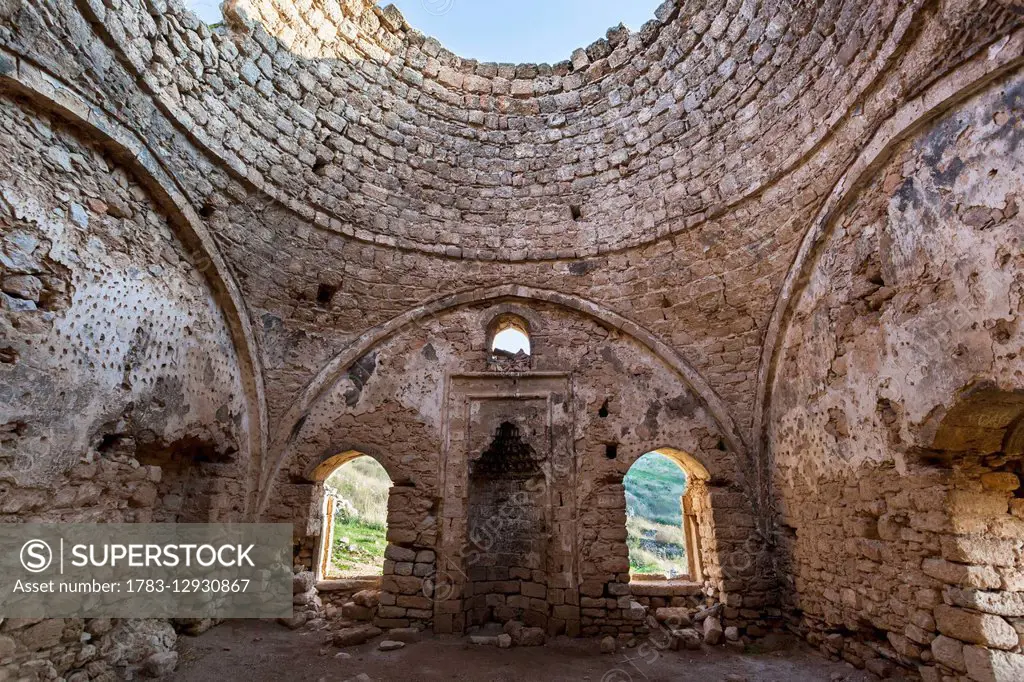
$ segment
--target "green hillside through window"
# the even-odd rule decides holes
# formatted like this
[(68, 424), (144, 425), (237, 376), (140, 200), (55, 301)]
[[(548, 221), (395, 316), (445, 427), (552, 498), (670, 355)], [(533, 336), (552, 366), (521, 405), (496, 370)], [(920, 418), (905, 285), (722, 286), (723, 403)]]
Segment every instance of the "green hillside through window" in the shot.
[(383, 571), (384, 555), (387, 546), (386, 537), (387, 503), (391, 481), (383, 467), (371, 457), (361, 456), (339, 467), (325, 482), (328, 491), (335, 499), (333, 523), (334, 527), (330, 566), (332, 577), (342, 577), (380, 575)]
[(657, 453), (648, 453), (636, 461), (624, 478), (626, 500), (628, 543), (630, 558), (631, 572), (635, 574), (660, 574), (671, 578), (685, 573), (687, 564), (682, 522), (681, 498), (686, 488), (686, 477), (681, 468), (665, 456)]

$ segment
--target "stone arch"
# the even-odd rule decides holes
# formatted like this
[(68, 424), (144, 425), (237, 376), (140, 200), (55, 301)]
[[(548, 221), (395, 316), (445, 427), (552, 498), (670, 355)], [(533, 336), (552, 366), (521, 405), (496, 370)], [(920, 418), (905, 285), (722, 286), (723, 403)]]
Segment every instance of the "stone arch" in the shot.
[(693, 479), (707, 481), (711, 480), (711, 474), (701, 461), (696, 457), (688, 452), (671, 447), (657, 447), (649, 452), (664, 456), (678, 465), (688, 477)]
[(140, 137), (84, 98), (71, 86), (56, 76), (0, 48), (0, 89), (28, 101), (29, 105), (53, 115), (76, 128), (87, 131), (145, 186), (157, 205), (166, 212), (168, 225), (193, 257), (197, 267), (209, 284), (218, 307), (222, 310), (238, 356), (249, 417), (248, 450), (251, 464), (247, 513), (254, 512), (258, 491), (259, 477), (267, 447), (267, 414), (261, 363), (254, 335), (240, 291), (214, 240), (173, 175)]
[[(404, 556), (410, 546), (422, 547), (431, 545), (429, 537), (435, 532), (434, 525), (424, 521), (432, 515), (436, 499), (433, 489), (435, 483), (421, 473), (436, 466), (435, 446), (427, 444), (427, 435), (407, 412), (394, 410), (388, 412), (386, 420), (408, 436), (400, 441), (390, 432), (384, 433), (377, 421), (355, 419), (349, 422), (338, 421), (325, 430), (316, 432), (321, 437), (283, 463), (276, 478), (269, 483), (273, 491), (272, 502), (260, 513), (263, 520), (293, 523), (297, 551), (296, 562), (312, 568), (318, 578), (322, 577), (324, 481), (337, 468), (359, 457), (370, 457), (383, 467), (392, 483), (388, 498), (387, 540), (391, 556)], [(427, 463), (419, 470), (409, 466), (408, 458), (402, 458), (415, 444), (422, 446), (421, 457)], [(385, 582), (406, 577), (389, 575), (383, 578)], [(385, 587), (398, 595), (399, 590), (390, 584)], [(382, 579), (377, 575), (373, 584), (380, 587)]]
[[(929, 123), (999, 79), (1018, 70), (1024, 63), (1024, 32), (1018, 31), (997, 45), (999, 49), (977, 58), (935, 82), (919, 96), (901, 107), (878, 129), (863, 150), (848, 167), (822, 206), (804, 237), (777, 297), (765, 334), (758, 370), (753, 422), (750, 434), (750, 443), (763, 481), (769, 481), (766, 446), (768, 413), (783, 343), (797, 305), (813, 271), (834, 231), (837, 218), (856, 200), (873, 175), (885, 164), (899, 145), (924, 129)], [(762, 495), (769, 495), (762, 485)]]
[[(308, 476), (316, 488), (312, 497), (309, 518), (316, 519), (319, 525), (319, 533), (315, 536), (314, 569), (315, 577), (319, 580), (331, 578), (328, 572), (331, 548), (334, 540), (333, 536), (334, 500), (326, 494), (325, 483), (330, 476), (342, 467), (358, 459), (366, 457), (372, 459), (383, 467), (387, 473), (393, 487), (401, 485), (393, 473), (395, 465), (386, 457), (382, 458), (372, 453), (356, 449), (347, 449), (332, 456), (326, 457), (309, 469)], [(361, 578), (378, 578), (381, 576), (357, 576)]]
[(1024, 390), (1006, 391), (986, 383), (980, 383), (966, 389), (955, 404), (936, 421), (925, 426), (926, 431), (934, 431), (934, 436), (931, 440), (931, 449), (942, 459), (949, 460), (965, 453), (1002, 453), (1008, 456), (1024, 456)]
[(310, 482), (323, 482), (334, 471), (348, 462), (363, 456), (372, 458), (383, 467), (393, 482), (397, 485), (406, 485), (409, 481), (409, 477), (389, 454), (382, 452), (376, 447), (357, 444), (347, 444), (339, 447), (335, 455), (326, 455), (308, 466), (306, 476)]
[[(712, 520), (708, 517), (711, 511), (708, 486), (711, 475), (707, 469), (696, 457), (685, 451), (669, 447), (661, 447), (643, 454), (630, 463), (630, 471), (641, 458), (651, 455), (660, 455), (677, 466), (686, 477), (686, 487), (680, 500), (682, 519), (683, 543), (686, 551), (687, 569), (685, 580), (702, 585), (704, 578), (704, 564), (709, 563), (718, 564), (717, 557), (710, 555), (712, 544), (702, 540), (702, 529), (708, 530), (711, 526)], [(649, 581), (642, 581), (641, 591), (646, 591), (651, 597), (657, 588)], [(706, 560), (703, 555), (706, 546), (709, 554)], [(665, 597), (670, 597), (670, 589), (667, 585)]]
[(527, 334), (531, 336), (544, 329), (544, 319), (529, 307), (515, 302), (496, 305), (480, 317), (480, 327), (486, 335), (486, 345), (489, 347), (495, 333), (500, 330), (505, 322), (513, 322), (517, 326), (522, 327)]
[(526, 338), (529, 343), (531, 335), (531, 325), (527, 319), (514, 313), (503, 313), (494, 317), (488, 325), (488, 341), (487, 345), (489, 349), (493, 350), (495, 339), (499, 334), (507, 330), (514, 330)]
[(368, 354), (374, 348), (402, 331), (448, 311), (476, 304), (505, 299), (512, 301), (548, 303), (593, 319), (634, 339), (680, 376), (684, 383), (707, 409), (728, 448), (737, 453), (745, 453), (745, 443), (723, 401), (694, 367), (677, 351), (646, 329), (619, 314), (581, 297), (545, 289), (509, 284), (447, 295), (410, 310), (379, 326), (365, 332), (331, 360), (306, 387), (282, 422), (282, 427), (273, 441), (270, 466), (264, 472), (263, 492), (259, 509), (263, 509), (268, 501), (271, 483), (288, 458), (292, 444), (301, 432), (305, 416), (351, 365)]

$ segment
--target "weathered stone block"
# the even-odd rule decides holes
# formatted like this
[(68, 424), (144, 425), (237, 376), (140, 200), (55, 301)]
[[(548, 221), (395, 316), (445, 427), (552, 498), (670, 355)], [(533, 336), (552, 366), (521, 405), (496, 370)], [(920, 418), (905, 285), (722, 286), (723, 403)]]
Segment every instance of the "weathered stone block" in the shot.
[(997, 651), (975, 646), (966, 646), (963, 653), (967, 672), (970, 678), (976, 682), (1018, 682), (1024, 679), (1024, 655), (1002, 651)]
[(935, 619), (939, 631), (943, 634), (965, 642), (1003, 649), (1014, 649), (1018, 643), (1017, 632), (1002, 618), (988, 614), (984, 614), (944, 605), (935, 608)]
[(352, 599), (353, 602), (361, 606), (369, 608), (374, 608), (381, 603), (381, 590), (362, 590), (353, 594)]
[(704, 642), (712, 647), (722, 642), (724, 636), (724, 632), (720, 620), (715, 616), (709, 616), (703, 621)]
[(304, 571), (293, 575), (293, 593), (295, 594), (308, 592), (315, 586), (315, 575), (310, 571)]
[(687, 608), (677, 607), (663, 607), (657, 609), (654, 614), (657, 621), (661, 623), (665, 623), (670, 626), (683, 628), (688, 627), (691, 623), (691, 610)]
[(1016, 541), (972, 536), (944, 537), (941, 542), (943, 557), (951, 561), (969, 564), (1004, 566), (1013, 566), (1016, 560), (1016, 556), (1020, 549), (1020, 543)]
[(406, 562), (411, 563), (415, 562), (416, 556), (416, 552), (413, 550), (392, 544), (389, 544), (385, 551), (385, 558), (397, 562)]
[(371, 639), (382, 634), (382, 630), (378, 627), (371, 625), (361, 625), (343, 629), (334, 634), (333, 641), (336, 646), (342, 647), (353, 646), (362, 644)]
[(1001, 616), (1016, 617), (1024, 616), (1024, 593), (1004, 591), (992, 592), (970, 588), (964, 589), (956, 587), (946, 588), (945, 594), (948, 600), (954, 605)]
[(372, 620), (375, 614), (375, 609), (359, 605), (353, 602), (350, 602), (343, 605), (341, 611), (343, 617), (351, 620), (362, 621), (368, 621)]
[(978, 566), (955, 563), (935, 558), (924, 559), (922, 569), (925, 574), (951, 585), (985, 588), (998, 588), (1001, 584), (1000, 576), (995, 569), (990, 566)]

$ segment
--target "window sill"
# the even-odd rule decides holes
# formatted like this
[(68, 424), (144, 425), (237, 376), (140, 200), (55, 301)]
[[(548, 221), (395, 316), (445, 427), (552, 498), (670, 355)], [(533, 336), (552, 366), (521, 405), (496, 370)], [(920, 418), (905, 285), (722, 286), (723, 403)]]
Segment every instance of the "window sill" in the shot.
[(630, 589), (632, 596), (658, 597), (699, 596), (703, 594), (703, 584), (691, 581), (687, 578), (677, 578), (671, 579), (663, 578), (643, 578), (631, 577)]
[(350, 591), (354, 592), (366, 589), (379, 589), (382, 581), (382, 576), (366, 576), (364, 577), (326, 578), (321, 580), (316, 583), (316, 589), (320, 592), (339, 592)]

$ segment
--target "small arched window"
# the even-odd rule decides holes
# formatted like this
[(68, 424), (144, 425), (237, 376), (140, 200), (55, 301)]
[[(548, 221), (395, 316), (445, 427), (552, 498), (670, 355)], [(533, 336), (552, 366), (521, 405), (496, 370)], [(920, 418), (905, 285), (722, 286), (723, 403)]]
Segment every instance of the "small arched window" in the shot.
[(517, 356), (521, 353), (527, 356), (531, 355), (531, 345), (528, 323), (518, 316), (510, 315), (503, 315), (494, 321), (491, 326), (491, 336), (490, 351), (495, 355)]
[(649, 575), (672, 579), (682, 576), (688, 577), (687, 544), (684, 531), (683, 497), (687, 486), (687, 478), (683, 469), (668, 457), (652, 451), (641, 457), (631, 466), (624, 479), (627, 519), (627, 540), (632, 574)]
[(350, 451), (331, 458), (320, 465), (313, 473), (313, 478), (324, 487), (319, 560), (317, 574), (319, 579), (327, 579), (382, 576), (387, 544), (387, 526), (388, 500), (393, 483), (383, 466), (371, 457), (354, 451)]
[(701, 583), (704, 578), (701, 551), (701, 527), (709, 522), (707, 515), (710, 509), (707, 484), (710, 475), (700, 462), (687, 453), (669, 448), (661, 448), (639, 458), (630, 468), (623, 479), (626, 501), (626, 528), (631, 580), (683, 580)]

